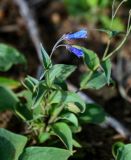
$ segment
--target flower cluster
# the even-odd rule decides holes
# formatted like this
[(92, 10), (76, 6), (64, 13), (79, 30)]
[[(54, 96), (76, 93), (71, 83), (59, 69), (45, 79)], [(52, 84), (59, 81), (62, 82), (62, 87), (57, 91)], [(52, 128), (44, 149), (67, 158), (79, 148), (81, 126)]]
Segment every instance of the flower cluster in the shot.
[(63, 35), (57, 42), (52, 51), (51, 56), (52, 54), (55, 50), (57, 48), (62, 46), (66, 47), (66, 49), (73, 53), (75, 55), (79, 58), (84, 56), (83, 50), (74, 46), (74, 45), (65, 44), (63, 45), (58, 45), (61, 41), (66, 40), (67, 41), (79, 39), (84, 39), (88, 37), (88, 33), (87, 30), (83, 29), (81, 29), (81, 30), (76, 32)]

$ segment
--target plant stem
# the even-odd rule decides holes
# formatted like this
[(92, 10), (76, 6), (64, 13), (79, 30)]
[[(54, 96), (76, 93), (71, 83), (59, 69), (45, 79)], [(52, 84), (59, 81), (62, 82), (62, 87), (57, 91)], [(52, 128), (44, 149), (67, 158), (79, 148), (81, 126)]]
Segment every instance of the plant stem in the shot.
[(110, 54), (103, 58), (105, 59), (102, 60), (105, 60), (109, 58), (122, 47), (125, 42), (126, 41), (129, 34), (131, 30), (131, 26), (130, 25), (129, 29), (126, 34), (124, 38), (118, 47), (110, 53), (108, 53)]
[(51, 58), (56, 48), (60, 42), (64, 40), (64, 36), (66, 35), (63, 35), (55, 44), (51, 52), (50, 57)]
[(107, 45), (102, 59), (104, 59), (106, 56), (108, 52), (110, 46), (111, 40), (112, 39), (109, 39)]

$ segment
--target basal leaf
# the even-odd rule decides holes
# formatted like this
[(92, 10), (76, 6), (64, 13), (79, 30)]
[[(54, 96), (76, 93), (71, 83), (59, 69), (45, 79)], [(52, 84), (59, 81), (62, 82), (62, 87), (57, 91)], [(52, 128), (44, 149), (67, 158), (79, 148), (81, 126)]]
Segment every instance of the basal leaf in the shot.
[(20, 136), (22, 135), (15, 134), (11, 132), (6, 130), (7, 129), (0, 128), (0, 159), (3, 160), (18, 160), (19, 157), (21, 153), (22, 153), (27, 141), (27, 138), (24, 136)]
[(55, 123), (52, 127), (54, 133), (60, 138), (67, 148), (68, 149), (69, 149), (71, 153), (72, 151), (73, 140), (72, 137), (72, 133), (70, 129), (67, 124), (62, 122), (57, 122), (59, 123)]
[(69, 151), (64, 149), (62, 149), (51, 147), (29, 147), (27, 148), (26, 148), (24, 152), (21, 156), (19, 160), (67, 160), (71, 155)]
[(4, 44), (0, 44), (0, 71), (3, 71), (4, 72), (9, 70), (12, 66), (12, 65), (17, 64), (25, 64), (26, 62), (25, 58), (24, 57), (19, 51), (12, 47), (8, 45)]

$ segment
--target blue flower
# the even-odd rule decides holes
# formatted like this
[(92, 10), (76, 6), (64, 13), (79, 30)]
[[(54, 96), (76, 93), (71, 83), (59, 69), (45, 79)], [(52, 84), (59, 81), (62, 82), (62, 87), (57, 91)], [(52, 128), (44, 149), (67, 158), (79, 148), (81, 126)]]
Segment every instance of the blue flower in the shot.
[(79, 58), (84, 56), (84, 54), (82, 50), (82, 49), (77, 48), (70, 45), (67, 45), (66, 47), (69, 51), (73, 53)]
[(88, 34), (88, 32), (84, 29), (83, 29), (79, 31), (74, 33), (66, 34), (64, 38), (65, 40), (69, 40), (78, 39), (87, 38)]

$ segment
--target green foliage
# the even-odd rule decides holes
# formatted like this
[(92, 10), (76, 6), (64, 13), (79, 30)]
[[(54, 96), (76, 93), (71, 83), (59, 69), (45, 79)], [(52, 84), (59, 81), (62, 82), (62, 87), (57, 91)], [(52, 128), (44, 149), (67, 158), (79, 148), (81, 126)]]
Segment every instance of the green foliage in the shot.
[(58, 159), (61, 160), (67, 160), (71, 155), (69, 151), (67, 150), (61, 149), (50, 147), (29, 147), (27, 148), (26, 148), (24, 152), (21, 156), (19, 160), (43, 160), (41, 159), (45, 160), (43, 159), (48, 160), (54, 160), (52, 159), (56, 160)]
[(75, 71), (76, 67), (72, 65), (58, 64), (54, 65), (53, 65), (46, 74), (46, 80), (48, 85), (51, 86), (53, 82), (54, 81), (58, 79), (59, 81), (63, 81), (67, 79), (67, 78), (71, 73)]
[(15, 94), (12, 92), (14, 91), (12, 91), (8, 88), (1, 86), (0, 87), (0, 111), (9, 110), (15, 110), (16, 107), (19, 101), (19, 100)]
[(107, 80), (104, 72), (98, 71), (93, 72), (89, 71), (91, 72), (86, 73), (81, 80), (80, 87), (81, 85), (81, 89), (88, 89), (86, 88), (95, 89), (99, 89), (106, 85), (107, 84)]
[(22, 153), (27, 141), (27, 138), (23, 136), (16, 134), (13, 133), (6, 130), (2, 128), (0, 128), (0, 156), (1, 160), (18, 160), (21, 153)]
[(60, 138), (67, 148), (67, 150), (68, 148), (71, 153), (72, 151), (72, 144), (73, 146), (72, 142), (73, 142), (72, 138), (72, 134), (71, 130), (67, 124), (63, 122), (57, 122), (59, 123), (55, 123), (52, 127), (54, 133)]
[(0, 86), (5, 87), (7, 87), (11, 89), (14, 89), (20, 86), (20, 82), (9, 78), (4, 77), (0, 77)]
[(110, 82), (111, 72), (111, 68), (112, 64), (111, 66), (111, 60), (110, 59), (106, 59), (108, 60), (104, 60), (102, 63), (102, 66), (104, 70), (106, 77), (108, 85)]
[(0, 71), (3, 71), (4, 72), (9, 70), (12, 66), (12, 65), (17, 64), (25, 64), (26, 62), (25, 58), (24, 57), (19, 51), (12, 47), (4, 44), (0, 44)]
[(97, 104), (87, 104), (86, 107), (86, 109), (84, 113), (80, 113), (79, 116), (80, 122), (88, 123), (90, 123), (88, 122), (97, 124), (103, 122), (105, 119), (106, 114), (105, 113), (101, 106), (100, 106)]
[(41, 43), (41, 54), (42, 56), (44, 69), (47, 69), (51, 67), (52, 65), (51, 59), (50, 58), (48, 54), (45, 50), (43, 46), (42, 45)]
[(62, 105), (66, 105), (72, 102), (73, 103), (75, 104), (80, 111), (80, 112), (84, 112), (85, 108), (85, 103), (83, 101), (76, 93), (67, 91), (54, 91), (49, 97), (49, 104), (57, 104), (55, 103)]
[(110, 24), (111, 24), (111, 19), (107, 13), (106, 16), (104, 10), (110, 9), (112, 5), (112, 1), (106, 0), (79, 0), (81, 1), (75, 0), (64, 0), (64, 2), (69, 13), (71, 15), (79, 17), (81, 19), (85, 19), (85, 21), (89, 21), (89, 22), (97, 25), (97, 23), (101, 23), (103, 28), (114, 30), (123, 31), (125, 29), (123, 23), (120, 18), (116, 17), (113, 21), (112, 27)]
[(83, 47), (82, 49), (84, 52), (84, 60), (89, 69), (94, 71), (95, 70), (99, 67), (100, 63), (99, 59), (97, 55), (97, 54), (90, 50)]
[(131, 158), (131, 144), (126, 144), (125, 146), (122, 142), (118, 142), (114, 144), (112, 149), (113, 155), (115, 159), (116, 160), (130, 160)]

